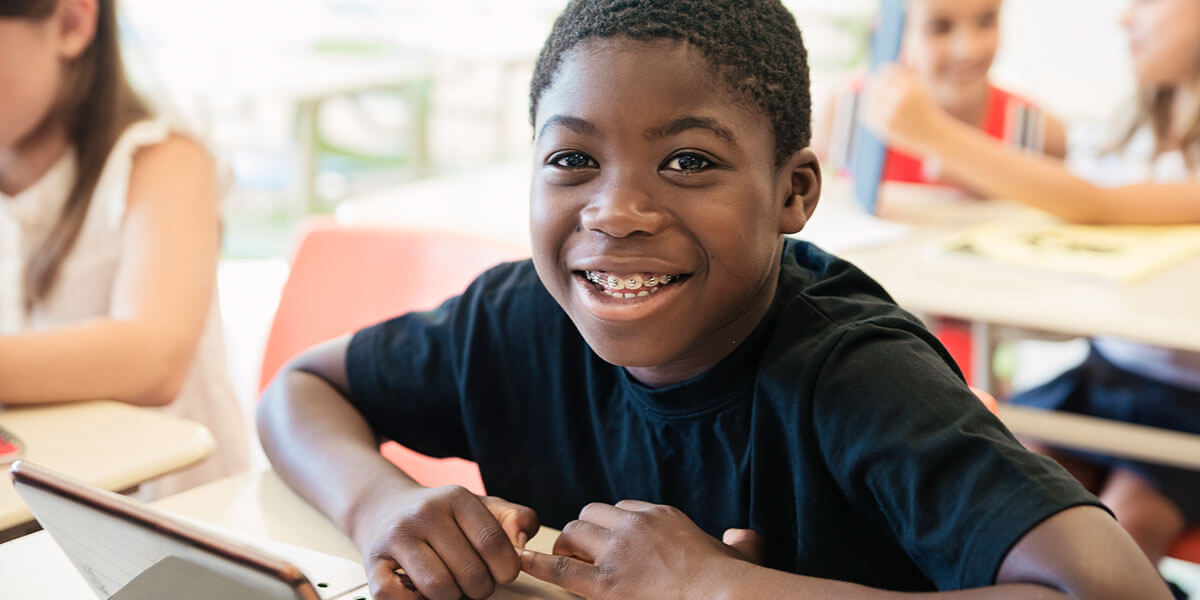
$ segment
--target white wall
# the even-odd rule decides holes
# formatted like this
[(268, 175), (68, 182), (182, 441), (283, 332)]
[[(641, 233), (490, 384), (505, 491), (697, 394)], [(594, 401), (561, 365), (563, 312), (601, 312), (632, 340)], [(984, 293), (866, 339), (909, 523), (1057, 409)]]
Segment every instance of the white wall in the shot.
[(1033, 99), (1071, 123), (1105, 120), (1134, 92), (1125, 34), (1119, 24), (1120, 15), (1130, 0), (1007, 0), (1004, 17), (1002, 46), (992, 73), (997, 82)]

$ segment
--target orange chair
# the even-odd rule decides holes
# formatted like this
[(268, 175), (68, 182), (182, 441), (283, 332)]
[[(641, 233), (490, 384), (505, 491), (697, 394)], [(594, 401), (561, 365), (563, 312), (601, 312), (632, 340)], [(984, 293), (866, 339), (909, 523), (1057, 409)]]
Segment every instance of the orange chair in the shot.
[[(286, 362), (313, 345), (406, 312), (435, 308), (445, 299), (463, 291), (476, 274), (499, 262), (527, 256), (527, 251), (510, 244), (449, 233), (382, 227), (344, 226), (327, 217), (310, 217), (298, 225), (290, 272), (285, 283), (266, 344), (260, 379), (260, 392)], [(389, 441), (380, 449), (384, 456), (402, 468), (424, 486), (459, 484), (481, 495), (484, 490), (476, 463), (463, 460), (429, 458)]]

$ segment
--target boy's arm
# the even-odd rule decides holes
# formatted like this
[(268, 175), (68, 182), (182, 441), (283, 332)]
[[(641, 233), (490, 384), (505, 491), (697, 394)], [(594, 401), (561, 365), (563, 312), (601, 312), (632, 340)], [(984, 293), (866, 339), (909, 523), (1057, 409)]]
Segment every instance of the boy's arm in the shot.
[(1172, 596), (1151, 564), (1115, 521), (1101, 509), (1087, 505), (1067, 509), (1042, 522), (1023, 536), (1003, 560), (993, 586), (959, 591), (916, 594), (885, 591), (845, 582), (809, 577), (761, 567), (737, 558), (673, 507), (624, 500), (615, 506), (596, 504), (585, 508), (580, 519), (567, 525), (551, 556), (526, 550), (521, 553), (522, 568), (532, 575), (594, 600), (677, 597), (731, 600), (766, 598), (882, 600), (939, 596), (957, 599), (1058, 599), (1169, 600)]
[(403, 568), (421, 593), (431, 600), (487, 597), (498, 583), (511, 582), (520, 571), (516, 551), (539, 527), (533, 510), (492, 497), (478, 497), (460, 487), (424, 488), (379, 455), (377, 435), (349, 401), (349, 384), (345, 366), (349, 335), (312, 348), (288, 365), (266, 390), (257, 411), (258, 430), (266, 455), (284, 480), (350, 535), (362, 552), (375, 599), (414, 598), (394, 569)]
[(1044, 210), (1068, 221), (1103, 224), (1164, 224), (1200, 222), (1200, 183), (1159, 184), (1146, 183), (1109, 188), (1100, 187), (1072, 175), (1059, 160), (1016, 151), (941, 111), (923, 90), (913, 74), (901, 67), (892, 65), (882, 69), (865, 93), (863, 123), (896, 146), (919, 155), (938, 157), (945, 173), (990, 196), (1010, 199)]

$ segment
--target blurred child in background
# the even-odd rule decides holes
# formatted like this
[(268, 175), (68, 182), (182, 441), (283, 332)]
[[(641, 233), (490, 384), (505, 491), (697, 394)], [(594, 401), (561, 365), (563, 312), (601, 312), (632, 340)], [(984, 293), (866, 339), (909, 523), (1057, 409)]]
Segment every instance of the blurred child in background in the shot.
[(126, 79), (119, 51), (115, 0), (16, 0), (0, 5), (0, 404), (31, 404), (105, 398), (162, 409), (207, 425), (218, 441), (217, 452), (200, 464), (156, 484), (161, 494), (245, 469), (248, 464), (244, 427), (227, 374), (215, 293), (219, 241), (218, 190), (213, 159), (197, 141), (173, 131), (136, 97)]
[[(1030, 102), (991, 84), (988, 75), (999, 43), (999, 17), (1003, 0), (907, 0), (907, 14), (901, 59), (941, 111), (967, 126), (978, 130), (1011, 147), (1062, 158), (1066, 149), (1063, 124)], [(854, 141), (860, 126), (859, 117), (864, 81), (860, 78), (838, 92), (829, 100), (814, 129), (814, 148), (825, 165), (849, 173), (855, 149)], [(907, 153), (900, 149), (889, 148), (885, 161), (884, 180), (917, 183), (959, 183), (944, 173), (936, 160)]]

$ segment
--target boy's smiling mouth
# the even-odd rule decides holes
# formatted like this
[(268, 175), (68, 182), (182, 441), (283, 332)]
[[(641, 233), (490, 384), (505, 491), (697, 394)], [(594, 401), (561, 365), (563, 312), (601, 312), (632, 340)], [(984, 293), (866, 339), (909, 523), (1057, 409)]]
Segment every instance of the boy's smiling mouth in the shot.
[(689, 275), (645, 273), (616, 273), (586, 270), (577, 273), (595, 286), (598, 290), (607, 295), (616, 298), (630, 299), (649, 296), (668, 286), (682, 282)]

